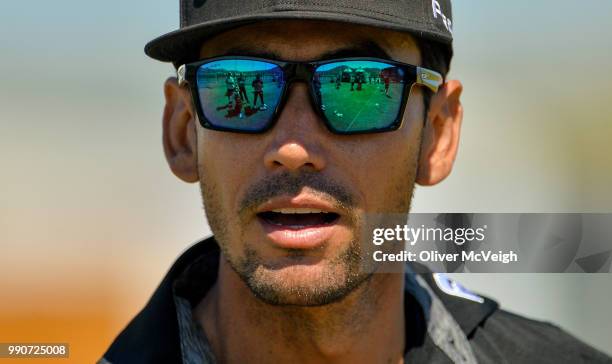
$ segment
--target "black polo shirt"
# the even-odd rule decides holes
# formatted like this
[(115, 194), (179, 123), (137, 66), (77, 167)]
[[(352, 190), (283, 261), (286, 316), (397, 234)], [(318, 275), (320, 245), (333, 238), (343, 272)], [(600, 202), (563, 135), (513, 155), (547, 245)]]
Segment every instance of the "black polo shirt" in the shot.
[[(473, 294), (442, 275), (429, 273), (416, 275), (409, 267), (405, 276), (405, 314), (407, 335), (405, 363), (612, 363), (611, 358), (576, 339), (552, 324), (527, 319), (499, 309), (498, 304), (493, 300)], [(203, 331), (191, 315), (191, 310), (205, 295), (216, 280), (220, 252), (216, 241), (211, 237), (194, 245), (179, 257), (144, 308), (119, 335), (98, 363), (105, 364), (174, 363), (216, 363)]]

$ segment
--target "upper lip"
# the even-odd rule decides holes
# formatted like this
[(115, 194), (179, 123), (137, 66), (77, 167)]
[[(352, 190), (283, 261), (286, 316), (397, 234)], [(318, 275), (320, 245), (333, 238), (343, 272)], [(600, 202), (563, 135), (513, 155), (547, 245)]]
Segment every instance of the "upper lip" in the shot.
[(316, 209), (325, 212), (340, 214), (340, 211), (332, 204), (326, 201), (311, 195), (299, 195), (294, 197), (288, 196), (273, 198), (258, 206), (255, 214), (272, 211), (276, 209), (291, 208), (301, 208)]

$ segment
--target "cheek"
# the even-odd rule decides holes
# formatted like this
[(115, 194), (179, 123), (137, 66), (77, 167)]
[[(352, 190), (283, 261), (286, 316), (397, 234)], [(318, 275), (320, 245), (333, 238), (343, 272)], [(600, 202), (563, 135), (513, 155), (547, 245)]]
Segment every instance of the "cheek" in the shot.
[(214, 187), (215, 193), (214, 199), (218, 202), (220, 208), (227, 214), (232, 215), (237, 205), (236, 199), (248, 186), (248, 182), (253, 180), (258, 160), (258, 152), (248, 143), (243, 140), (236, 140), (241, 135), (204, 130), (201, 135), (198, 151), (200, 175), (207, 185)]
[(364, 202), (365, 213), (402, 213), (408, 210), (416, 175), (423, 120), (423, 107), (419, 108), (418, 104), (408, 108), (404, 114), (404, 120), (401, 128), (395, 132), (377, 134), (359, 137), (347, 144), (343, 154), (348, 156), (343, 162), (342, 169), (352, 171), (351, 179), (356, 182)]

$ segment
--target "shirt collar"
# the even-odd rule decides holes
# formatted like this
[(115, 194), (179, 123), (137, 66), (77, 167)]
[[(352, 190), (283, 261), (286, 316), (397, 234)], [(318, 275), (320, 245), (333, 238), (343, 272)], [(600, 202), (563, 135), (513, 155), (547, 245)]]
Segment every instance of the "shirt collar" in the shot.
[[(201, 300), (216, 280), (220, 253), (219, 248), (213, 236), (194, 245), (185, 251), (172, 266), (145, 307), (118, 336), (105, 354), (103, 359), (112, 364), (127, 363), (146, 363), (155, 362), (180, 363), (184, 360), (181, 345), (181, 338), (176, 297), (182, 298), (193, 307)], [(414, 271), (408, 267), (405, 277), (406, 348), (407, 353), (431, 352), (431, 342), (427, 334), (433, 295), (438, 295), (452, 316), (456, 318), (466, 337), (485, 319), (497, 309), (497, 303), (487, 299), (485, 305), (472, 302), (463, 302), (458, 298), (448, 297), (436, 285), (430, 273), (423, 274), (419, 274), (431, 289), (426, 289), (417, 280)], [(416, 270), (421, 273), (423, 268)]]

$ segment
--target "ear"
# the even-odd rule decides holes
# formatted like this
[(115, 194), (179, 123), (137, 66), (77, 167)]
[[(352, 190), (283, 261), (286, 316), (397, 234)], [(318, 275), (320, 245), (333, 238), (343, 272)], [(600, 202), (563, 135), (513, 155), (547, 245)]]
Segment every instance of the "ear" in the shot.
[(445, 179), (451, 172), (457, 153), (460, 135), (460, 130), (463, 117), (463, 108), (459, 100), (464, 86), (458, 81), (454, 80), (446, 82), (431, 99), (429, 110), (427, 114), (427, 121), (423, 135), (422, 146), (416, 182), (424, 186), (431, 186), (439, 183)]
[(186, 182), (191, 183), (198, 181), (196, 136), (195, 123), (195, 113), (193, 112), (190, 93), (186, 87), (179, 86), (176, 78), (172, 77), (167, 79), (164, 85), (165, 106), (163, 114), (163, 145), (166, 158), (171, 170), (177, 177)]

